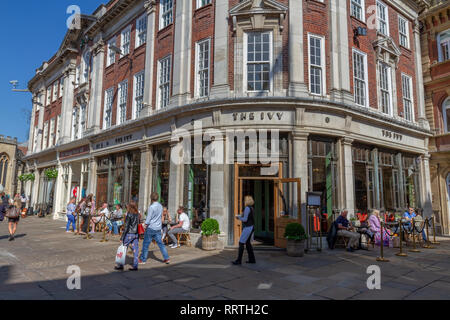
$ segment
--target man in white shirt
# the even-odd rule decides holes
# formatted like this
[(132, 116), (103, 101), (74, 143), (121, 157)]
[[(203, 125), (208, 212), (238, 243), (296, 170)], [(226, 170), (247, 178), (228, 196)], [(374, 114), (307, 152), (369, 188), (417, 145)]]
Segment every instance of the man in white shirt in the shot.
[(104, 221), (105, 217), (109, 219), (110, 213), (109, 209), (108, 208), (108, 204), (106, 203), (104, 203), (101, 209), (100, 214), (95, 216), (91, 218), (91, 222), (92, 229), (91, 233), (95, 233), (95, 225), (99, 223)]
[(177, 239), (175, 235), (177, 234), (184, 233), (189, 233), (190, 231), (190, 221), (188, 216), (185, 212), (185, 208), (184, 207), (180, 207), (177, 212), (178, 216), (178, 224), (170, 228), (168, 234), (170, 238), (171, 238), (173, 243), (170, 247), (172, 248), (176, 248), (180, 247), (178, 243)]

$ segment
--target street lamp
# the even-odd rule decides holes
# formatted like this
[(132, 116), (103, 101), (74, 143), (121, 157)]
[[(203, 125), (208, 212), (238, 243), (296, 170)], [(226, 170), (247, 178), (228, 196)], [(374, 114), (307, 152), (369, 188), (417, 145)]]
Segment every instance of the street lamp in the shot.
[(27, 89), (17, 89), (17, 87), (19, 83), (19, 81), (17, 80), (13, 80), (11, 81), (10, 82), (10, 83), (13, 87), (12, 91), (15, 92), (31, 92)]

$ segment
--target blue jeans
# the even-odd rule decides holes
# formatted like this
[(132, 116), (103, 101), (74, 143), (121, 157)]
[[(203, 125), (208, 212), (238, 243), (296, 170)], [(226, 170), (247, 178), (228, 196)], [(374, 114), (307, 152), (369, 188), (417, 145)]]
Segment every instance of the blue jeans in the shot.
[(139, 238), (138, 234), (127, 234), (123, 241), (123, 245), (127, 247), (132, 246), (134, 260), (133, 258), (133, 268), (138, 268), (138, 264), (139, 244)]
[(74, 215), (71, 214), (67, 215), (68, 219), (68, 220), (66, 228), (66, 231), (69, 231), (70, 230), (70, 226), (72, 223), (73, 231), (77, 230), (76, 229), (76, 219)]
[(161, 234), (161, 230), (153, 230), (149, 228), (145, 231), (143, 246), (143, 247), (140, 259), (144, 262), (146, 262), (148, 258), (148, 251), (149, 247), (153, 240), (155, 240), (163, 256), (164, 260), (168, 260), (169, 256), (166, 248), (162, 241)]
[(111, 222), (111, 224), (113, 231), (114, 235), (117, 235), (119, 233), (118, 228), (117, 222), (116, 221), (112, 221), (114, 222)]

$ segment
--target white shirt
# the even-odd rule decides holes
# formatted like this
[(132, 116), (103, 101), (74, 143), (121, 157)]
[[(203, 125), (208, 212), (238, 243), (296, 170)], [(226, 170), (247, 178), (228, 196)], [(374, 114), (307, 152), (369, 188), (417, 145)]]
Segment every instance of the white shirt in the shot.
[(110, 217), (110, 213), (108, 209), (106, 208), (102, 210), (101, 209), (101, 214), (102, 214), (108, 218)]
[(185, 214), (184, 212), (180, 214), (179, 221), (182, 222), (183, 222), (182, 229), (186, 231), (190, 231), (190, 223), (189, 218), (186, 213)]

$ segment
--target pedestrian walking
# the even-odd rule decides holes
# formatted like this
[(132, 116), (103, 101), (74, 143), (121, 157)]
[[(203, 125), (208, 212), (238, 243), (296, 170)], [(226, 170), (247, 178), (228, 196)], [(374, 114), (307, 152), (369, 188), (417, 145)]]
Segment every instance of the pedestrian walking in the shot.
[[(124, 247), (128, 248), (131, 244), (132, 248), (134, 257), (133, 263), (133, 267), (128, 269), (131, 271), (137, 271), (139, 262), (138, 256), (139, 254), (139, 240), (138, 227), (141, 221), (141, 217), (138, 210), (136, 203), (132, 200), (127, 207), (127, 213), (124, 231), (121, 238)], [(123, 270), (125, 266), (121, 265), (116, 265), (114, 270)]]
[(151, 193), (151, 199), (152, 203), (148, 209), (146, 221), (144, 225), (145, 232), (142, 252), (140, 257), (139, 264), (145, 264), (148, 258), (148, 249), (152, 241), (155, 240), (163, 256), (164, 263), (169, 264), (170, 262), (169, 256), (166, 248), (162, 241), (161, 235), (162, 231), (162, 215), (163, 209), (162, 205), (158, 201), (160, 196), (156, 193)]
[(75, 232), (76, 228), (76, 207), (75, 202), (76, 204), (76, 198), (74, 197), (72, 197), (68, 205), (67, 206), (67, 215), (68, 221), (66, 227), (66, 232), (69, 233), (70, 233), (70, 227), (72, 224), (72, 233)]
[(232, 262), (235, 265), (241, 265), (244, 252), (244, 246), (246, 246), (247, 251), (248, 255), (248, 259), (247, 263), (251, 264), (255, 264), (256, 262), (251, 242), (254, 231), (254, 201), (251, 196), (247, 196), (244, 198), (245, 208), (243, 215), (237, 216), (235, 218), (243, 222), (243, 229), (241, 237), (239, 243), (239, 252), (237, 260)]
[(86, 235), (85, 229), (86, 231), (88, 227), (89, 210), (88, 212), (87, 207), (87, 199), (85, 199), (83, 198), (79, 203), (77, 207), (77, 214), (78, 214), (83, 218), (82, 223), (80, 229), (81, 229), (79, 233), (81, 235)]
[(3, 221), (6, 213), (6, 211), (8, 208), (9, 207), (8, 200), (4, 192), (1, 192), (0, 195), (0, 222)]
[(21, 202), (20, 195), (18, 195), (14, 198), (13, 203), (13, 205), (9, 207), (6, 213), (6, 218), (7, 216), (9, 224), (8, 227), (10, 235), (9, 240), (10, 241), (14, 241), (15, 239), (15, 235), (20, 218)]

